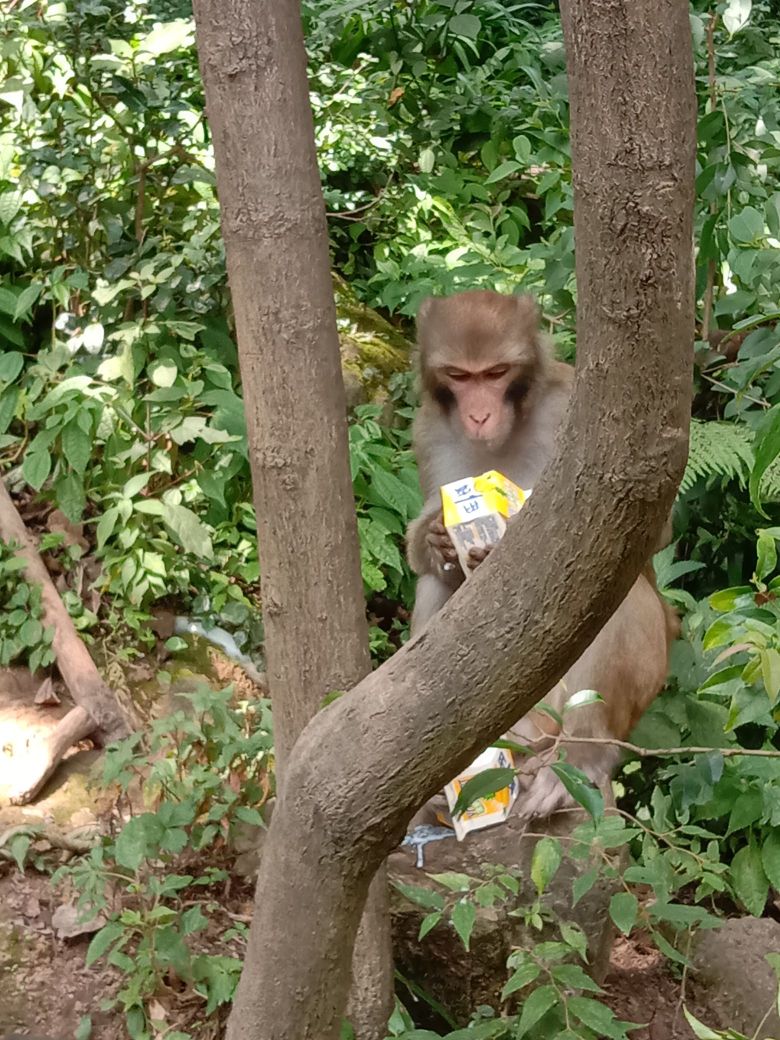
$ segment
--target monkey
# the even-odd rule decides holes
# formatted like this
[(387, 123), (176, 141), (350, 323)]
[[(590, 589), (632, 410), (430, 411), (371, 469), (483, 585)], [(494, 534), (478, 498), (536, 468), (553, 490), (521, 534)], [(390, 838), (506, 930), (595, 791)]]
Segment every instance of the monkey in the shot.
[[(569, 404), (574, 376), (573, 366), (556, 360), (540, 331), (536, 304), (531, 296), (473, 290), (423, 301), (417, 315), (417, 332), (421, 402), (413, 426), (413, 441), (424, 499), (422, 513), (407, 529), (407, 557), (418, 581), (411, 621), (411, 638), (417, 635), (463, 583), (465, 577), (443, 523), (439, 488), (444, 484), (495, 469), (524, 489), (532, 489), (553, 453), (559, 426)], [(667, 681), (669, 648), (679, 632), (678, 616), (658, 592), (651, 560), (647, 562), (629, 593), (587, 649), (542, 701), (560, 717), (568, 699), (581, 690), (594, 690), (603, 698), (568, 712), (563, 737), (558, 723), (539, 706), (520, 719), (506, 735), (535, 753), (519, 770), (520, 793), (512, 808), (526, 823), (577, 804), (547, 763), (557, 760), (557, 743), (565, 749), (566, 759), (602, 788), (609, 784), (621, 758), (619, 748), (607, 744), (567, 743), (564, 736), (625, 739)], [(413, 819), (412, 824), (441, 821), (443, 800), (438, 795)], [(469, 550), (468, 570), (476, 568), (491, 551), (489, 547)], [(655, 552), (671, 541), (671, 517), (668, 518)]]

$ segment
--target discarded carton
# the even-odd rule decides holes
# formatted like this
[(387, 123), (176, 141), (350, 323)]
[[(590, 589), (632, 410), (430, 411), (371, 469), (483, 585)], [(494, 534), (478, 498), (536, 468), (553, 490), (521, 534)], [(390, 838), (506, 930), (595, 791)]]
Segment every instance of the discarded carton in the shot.
[[(451, 816), (457, 839), (461, 842), (467, 833), (485, 828), (505, 821), (517, 796), (518, 790), (517, 778), (514, 778), (509, 786), (488, 797), (477, 799), (464, 813)], [(445, 788), (445, 794), (451, 815), (461, 790), (467, 781), (487, 769), (500, 768), (514, 768), (513, 756), (508, 750), (490, 747), (452, 781)]]
[(441, 486), (441, 493), (444, 525), (456, 551), (463, 571), (468, 576), (470, 572), (467, 562), (470, 548), (494, 546), (505, 533), (507, 520), (519, 511), (531, 495), (531, 490), (522, 489), (500, 473), (492, 470), (475, 477), (469, 477)]

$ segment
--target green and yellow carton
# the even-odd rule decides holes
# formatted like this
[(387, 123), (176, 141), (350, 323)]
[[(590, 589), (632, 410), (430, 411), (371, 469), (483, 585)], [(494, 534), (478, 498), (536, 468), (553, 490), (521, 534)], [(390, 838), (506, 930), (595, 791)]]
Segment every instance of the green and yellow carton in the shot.
[(531, 491), (520, 488), (498, 471), (492, 470), (475, 477), (468, 477), (444, 485), (440, 488), (443, 513), (443, 522), (452, 542), (464, 573), (468, 576), (470, 572), (467, 565), (470, 548), (491, 546), (497, 543), (505, 533), (507, 520), (519, 511), (531, 495)]
[(502, 768), (514, 768), (513, 756), (509, 750), (491, 747), (484, 752), (466, 769), (445, 787), (445, 793), (457, 840), (462, 841), (467, 834), (505, 821), (517, 796), (518, 784), (516, 779), (508, 786), (488, 797), (478, 798), (463, 814), (451, 815), (462, 788), (468, 780), (487, 769)]

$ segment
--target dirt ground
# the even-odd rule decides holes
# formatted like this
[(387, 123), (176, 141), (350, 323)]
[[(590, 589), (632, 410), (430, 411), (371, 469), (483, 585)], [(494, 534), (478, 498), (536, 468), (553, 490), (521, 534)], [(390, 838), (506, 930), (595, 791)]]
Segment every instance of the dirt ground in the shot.
[[(21, 876), (12, 864), (0, 865), (0, 1036), (10, 1032), (25, 1033), (54, 1040), (71, 1040), (84, 1014), (92, 1017), (91, 1040), (123, 1040), (125, 1034), (120, 1013), (100, 1011), (100, 1003), (114, 992), (117, 982), (112, 970), (99, 966), (86, 969), (84, 959), (90, 936), (58, 940), (52, 927), (52, 914), (57, 904), (47, 877), (31, 872)], [(681, 1012), (681, 982), (674, 977), (659, 954), (641, 934), (616, 942), (605, 987), (608, 1003), (621, 1019), (647, 1024), (632, 1033), (633, 1040), (689, 1040), (694, 1037)], [(710, 1025), (715, 1025), (707, 1010), (688, 1003), (695, 1015)]]
[[(695, 1036), (682, 1013), (682, 985), (661, 955), (642, 933), (636, 933), (627, 939), (621, 936), (615, 943), (610, 960), (610, 970), (604, 984), (606, 1002), (621, 1020), (645, 1024), (631, 1033), (632, 1040), (690, 1040)], [(697, 1005), (686, 993), (686, 1004), (691, 1013), (712, 1028), (718, 1027), (711, 1011)]]
[(72, 1040), (84, 1015), (92, 1017), (91, 1040), (121, 1040), (125, 1035), (120, 1015), (100, 1011), (101, 1000), (113, 993), (116, 981), (112, 971), (101, 966), (86, 968), (84, 962), (90, 936), (62, 940), (55, 937), (51, 920), (58, 901), (52, 892), (49, 878), (32, 873), (22, 876), (13, 865), (3, 864), (0, 868), (0, 1033), (14, 1032), (60, 1040)]

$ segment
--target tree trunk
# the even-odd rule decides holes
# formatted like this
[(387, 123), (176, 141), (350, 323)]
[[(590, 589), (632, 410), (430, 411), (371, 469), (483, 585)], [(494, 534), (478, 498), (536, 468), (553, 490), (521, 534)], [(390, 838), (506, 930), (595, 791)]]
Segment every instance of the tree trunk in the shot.
[[(284, 789), (289, 750), (328, 692), (352, 688), (371, 668), (345, 420), (346, 414), (325, 213), (315, 149), (298, 0), (258, 4), (243, 0), (195, 0), (198, 47), (215, 150), (222, 225), (236, 323), (258, 529), (268, 686), (272, 697), (278, 786)], [(382, 1040), (391, 1008), (392, 978), (386, 872), (380, 867), (355, 955), (355, 981), (349, 1012), (358, 1040)], [(316, 884), (314, 872), (303, 883)]]
[[(695, 95), (687, 6), (675, 0), (563, 0), (571, 85), (579, 287), (579, 346), (574, 397), (557, 453), (518, 522), (430, 626), (382, 667), (311, 719), (286, 760), (285, 779), (264, 848), (246, 961), (228, 1028), (228, 1040), (331, 1040), (337, 1036), (350, 980), (350, 956), (372, 876), (420, 805), (541, 698), (580, 655), (629, 590), (663, 526), (686, 461), (693, 336), (691, 257), (695, 122)], [(257, 218), (307, 172), (288, 166), (288, 144), (266, 137), (271, 97), (292, 138), (297, 127), (288, 105), (305, 106), (303, 76), (292, 83), (279, 75), (292, 43), (274, 28), (288, 0), (256, 7), (232, 0), (223, 35), (201, 34), (207, 80), (233, 81), (232, 119), (217, 127), (217, 164), (227, 161), (221, 137), (249, 132), (258, 156), (274, 173), (272, 198), (228, 207), (225, 229), (237, 245), (231, 262), (238, 290), (252, 278), (256, 296), (246, 300), (264, 314), (272, 303), (259, 304), (260, 291), (292, 302), (288, 274), (299, 254), (289, 227), (299, 214), (281, 201), (273, 229)], [(329, 403), (337, 371), (335, 359), (329, 375), (298, 347), (299, 379), (322, 392), (321, 423), (306, 424), (314, 453), (331, 434)], [(292, 479), (284, 435), (290, 431), (269, 404), (261, 430), (264, 467)], [(278, 271), (245, 241), (244, 227), (279, 238)], [(299, 312), (281, 327), (300, 322), (300, 342), (310, 335), (310, 310), (298, 299)], [(274, 501), (260, 490), (266, 528), (275, 525)], [(266, 373), (264, 391), (276, 401), (278, 374)], [(246, 344), (256, 325), (245, 316), (238, 329)], [(314, 618), (296, 617), (302, 639), (314, 625)], [(245, 184), (244, 161), (224, 172)], [(266, 590), (266, 609), (282, 609), (271, 588)], [(308, 252), (304, 271), (325, 260)], [(321, 503), (309, 502), (309, 521)], [(200, 0), (201, 19), (211, 8)]]

